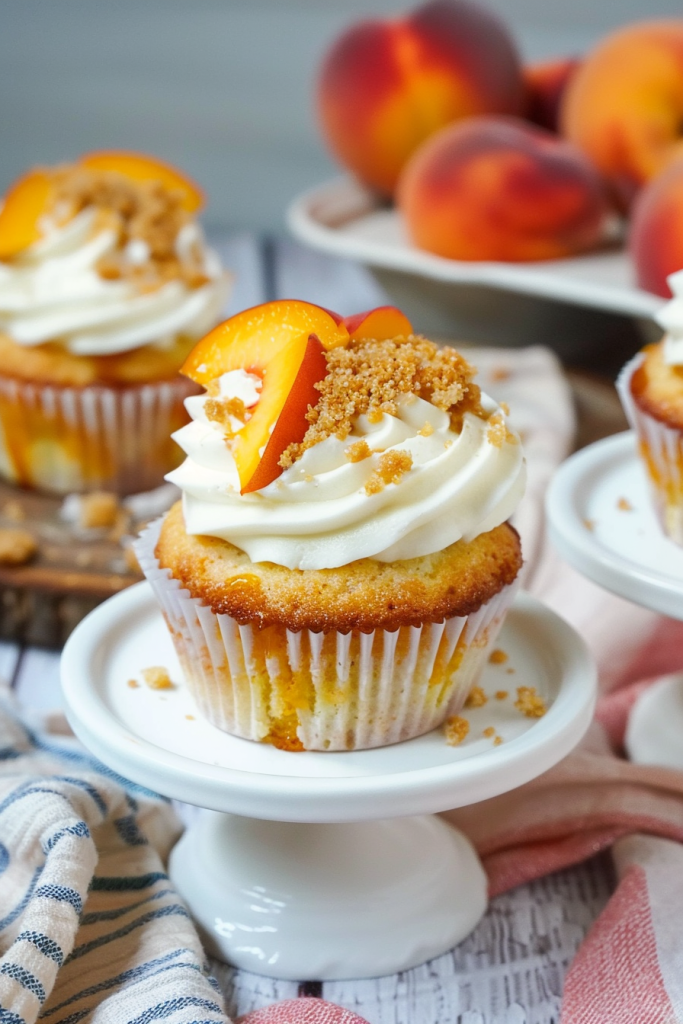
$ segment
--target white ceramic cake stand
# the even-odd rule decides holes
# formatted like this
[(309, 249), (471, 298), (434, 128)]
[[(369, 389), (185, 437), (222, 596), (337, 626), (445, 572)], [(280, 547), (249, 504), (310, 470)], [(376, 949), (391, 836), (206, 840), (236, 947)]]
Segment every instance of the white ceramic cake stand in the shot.
[[(459, 747), (448, 746), (441, 730), (383, 749), (337, 753), (293, 753), (229, 736), (201, 719), (184, 684), (170, 638), (149, 586), (142, 583), (115, 596), (92, 612), (69, 638), (62, 658), (62, 682), (69, 719), (79, 739), (109, 766), (126, 777), (171, 797), (209, 809), (189, 828), (171, 855), (170, 872), (213, 954), (241, 968), (284, 979), (331, 979), (376, 976), (409, 968), (451, 948), (471, 931), (486, 908), (486, 882), (478, 857), (466, 838), (433, 813), (480, 801), (516, 787), (548, 769), (570, 751), (590, 724), (595, 698), (595, 669), (582, 642), (566, 623), (528, 595), (518, 597), (498, 642), (509, 658), (502, 664), (488, 664), (482, 684), (489, 697), (486, 705), (466, 712), (471, 732)], [(549, 708), (544, 717), (530, 720), (514, 707), (516, 686), (534, 686)], [(149, 666), (164, 665), (178, 685), (166, 692), (127, 684)], [(492, 727), (503, 742), (498, 745), (483, 732)]]
[[(581, 450), (566, 461), (555, 475), (548, 494), (547, 511), (551, 538), (560, 554), (579, 571), (603, 587), (635, 603), (675, 619), (683, 620), (683, 549), (668, 539), (662, 531), (652, 509), (645, 471), (637, 453), (635, 435), (629, 431), (603, 440)], [(630, 715), (625, 742), (627, 752), (633, 761), (683, 769), (683, 677), (682, 673), (665, 677), (649, 688), (637, 701)]]

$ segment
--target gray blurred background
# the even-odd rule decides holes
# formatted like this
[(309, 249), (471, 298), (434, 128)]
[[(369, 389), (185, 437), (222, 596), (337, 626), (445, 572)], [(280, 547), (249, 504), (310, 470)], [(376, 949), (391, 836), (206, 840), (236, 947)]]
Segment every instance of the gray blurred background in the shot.
[[(316, 130), (313, 83), (325, 48), (346, 25), (363, 16), (388, 15), (417, 5), (385, 0), (2, 0), (0, 7), (0, 191), (29, 164), (64, 161), (90, 148), (128, 148), (157, 154), (185, 169), (206, 188), (210, 201), (204, 218), (211, 228), (284, 231), (282, 212), (291, 197), (337, 172)], [(682, 14), (680, 0), (489, 0), (488, 5), (507, 21), (526, 60), (582, 52), (608, 30), (629, 20)]]

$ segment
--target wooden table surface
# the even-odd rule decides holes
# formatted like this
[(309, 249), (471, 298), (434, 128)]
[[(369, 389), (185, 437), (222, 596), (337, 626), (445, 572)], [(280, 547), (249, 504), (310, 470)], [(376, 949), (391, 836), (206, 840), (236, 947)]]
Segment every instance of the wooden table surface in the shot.
[[(319, 995), (353, 1009), (374, 1024), (557, 1024), (564, 974), (580, 942), (609, 897), (613, 884), (610, 858), (604, 855), (585, 864), (526, 885), (493, 900), (482, 922), (458, 948), (420, 967), (378, 980), (319, 983), (303, 980), (299, 983), (280, 982), (216, 964), (216, 976), (224, 991), (228, 1012), (235, 1017), (253, 1008), (304, 992)], [(229, 313), (277, 297), (303, 298), (347, 314), (386, 302), (376, 283), (362, 268), (323, 257), (286, 240), (259, 239), (251, 235), (238, 235), (219, 244), (225, 262), (237, 275)], [(45, 712), (61, 708), (58, 652), (3, 641), (0, 645), (0, 676), (10, 683), (21, 707), (30, 712)], [(585, 378), (577, 378), (580, 400), (595, 418), (598, 433), (620, 428), (619, 411), (605, 399), (605, 389)], [(182, 813), (190, 818), (195, 809), (185, 808)]]

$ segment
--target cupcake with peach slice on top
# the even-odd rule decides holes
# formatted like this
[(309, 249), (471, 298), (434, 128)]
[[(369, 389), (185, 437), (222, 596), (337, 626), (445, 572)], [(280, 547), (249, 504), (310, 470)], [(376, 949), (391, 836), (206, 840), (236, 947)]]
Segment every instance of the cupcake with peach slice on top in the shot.
[(206, 246), (196, 216), (204, 201), (200, 189), (180, 171), (151, 157), (125, 152), (89, 153), (71, 164), (30, 170), (9, 189), (0, 213), (0, 475), (14, 482), (59, 493), (105, 488), (127, 494), (156, 487), (178, 459), (168, 435), (187, 421), (183, 401), (195, 388), (177, 373), (195, 342), (217, 323), (227, 297), (230, 281), (215, 253)]
[(183, 369), (206, 393), (186, 400), (193, 421), (174, 435), (188, 457), (169, 477), (183, 491), (183, 500), (141, 536), (136, 548), (140, 562), (161, 604), (188, 682), (202, 714), (222, 730), (289, 750), (346, 750), (383, 746), (428, 732), (460, 709), (483, 668), (514, 591), (521, 560), (519, 537), (507, 522), (522, 494), (526, 469), (519, 439), (508, 427), (504, 411), (478, 390), (472, 368), (458, 352), (415, 335), (403, 313), (389, 306), (346, 319), (305, 301), (278, 301), (250, 309), (221, 324), (195, 347)]
[(662, 528), (666, 535), (677, 544), (683, 545), (683, 270), (667, 278), (674, 296), (654, 318), (666, 333), (660, 342), (648, 345), (623, 368), (617, 384), (622, 403), (637, 437), (639, 452), (644, 464), (655, 510)]

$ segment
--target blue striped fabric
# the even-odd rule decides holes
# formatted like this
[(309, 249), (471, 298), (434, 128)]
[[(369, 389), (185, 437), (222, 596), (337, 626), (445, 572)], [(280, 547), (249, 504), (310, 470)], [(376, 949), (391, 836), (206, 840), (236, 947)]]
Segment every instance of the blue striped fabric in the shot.
[(30, 732), (7, 704), (0, 702), (0, 1007), (0, 1024), (31, 1024), (39, 1018), (49, 1024), (192, 1024), (225, 1024), (227, 1017), (195, 930), (164, 869), (164, 861), (181, 828), (167, 801), (138, 786), (128, 783), (74, 746), (62, 745)]

